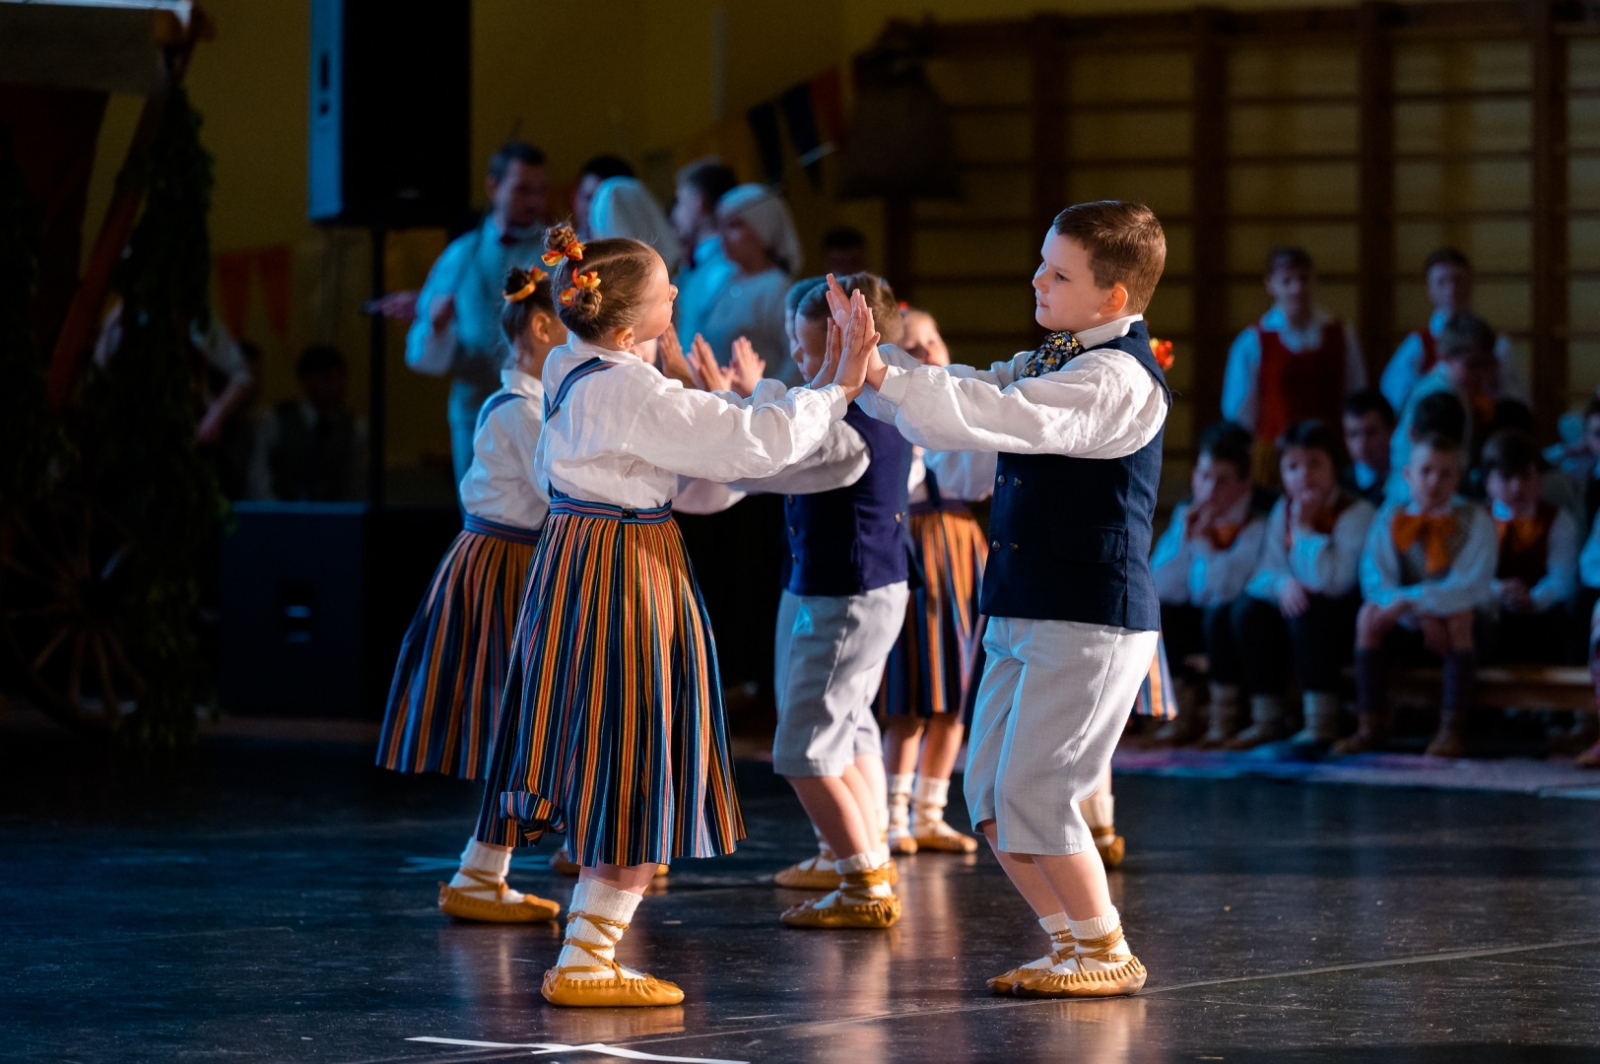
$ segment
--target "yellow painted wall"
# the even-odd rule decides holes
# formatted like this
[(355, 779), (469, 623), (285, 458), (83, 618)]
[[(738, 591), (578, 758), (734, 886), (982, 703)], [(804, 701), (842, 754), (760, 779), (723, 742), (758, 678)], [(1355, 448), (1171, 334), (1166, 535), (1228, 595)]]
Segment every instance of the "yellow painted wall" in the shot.
[[(1042, 9), (1074, 13), (1191, 7), (1192, 1), (1132, 0), (1053, 4), (1030, 0), (606, 0), (561, 4), (516, 0), (474, 0), (473, 145), (479, 182), (487, 156), (514, 128), (547, 150), (555, 182), (570, 181), (581, 160), (602, 150), (624, 154), (658, 180), (722, 118), (735, 131), (747, 107), (849, 58), (872, 41), (888, 18), (957, 20), (1023, 17)], [(294, 290), (290, 336), (274, 338), (257, 295), (246, 333), (266, 349), (266, 400), (294, 394), (293, 358), (311, 340), (335, 341), (353, 361), (356, 403), (365, 406), (366, 324), (358, 309), (368, 290), (367, 243), (361, 232), (320, 230), (305, 220), (309, 0), (208, 0), (220, 33), (197, 52), (187, 84), (205, 120), (203, 138), (217, 159), (212, 239), (217, 251), (286, 244), (293, 248)], [(444, 382), (414, 375), (401, 365), (401, 330), (393, 328), (390, 347), (390, 464), (440, 468), (447, 450)], [(849, 220), (876, 238), (880, 222), (873, 204), (834, 204), (801, 181), (790, 189), (798, 221), (811, 251), (825, 226)], [(138, 100), (117, 97), (109, 110), (91, 202), (89, 240), (137, 112)], [(393, 287), (417, 285), (443, 242), (441, 232), (417, 232), (392, 239), (387, 269)], [(1240, 60), (1240, 77), (1293, 82), (1319, 79), (1318, 71), (1274, 66), (1271, 56)], [(1600, 374), (1600, 350), (1574, 351), (1574, 389), (1591, 389)], [(1235, 131), (1254, 144), (1294, 147), (1293, 137), (1318, 131), (1265, 128)], [(712, 55), (719, 24), (725, 36), (727, 63), (719, 116)], [(1595, 107), (1574, 105), (1575, 141), (1594, 139)], [(1248, 285), (1235, 294), (1235, 316), (1245, 321), (1260, 310), (1260, 299)], [(1593, 241), (1575, 228), (1575, 267), (1594, 257)], [(1258, 191), (1289, 203), (1315, 192), (1279, 186)], [(1574, 327), (1596, 328), (1588, 300), (1574, 302)], [(1347, 269), (1354, 250), (1336, 242), (1325, 250), (1329, 260)], [(1403, 318), (1420, 309), (1417, 292), (1407, 290), (1398, 308)], [(1590, 195), (1594, 180), (1575, 171), (1574, 199)], [(1406, 254), (1434, 235), (1402, 232)], [(1117, 145), (1119, 131), (1108, 129), (1081, 134)], [(1333, 79), (1347, 78), (1347, 57), (1334, 59)], [(1311, 6), (1308, 2), (1235, 4), (1238, 7)], [(1334, 289), (1329, 300), (1344, 310), (1350, 293)], [(1423, 195), (1401, 174), (1400, 195)], [(1574, 80), (1589, 76), (1575, 51)], [(1255, 248), (1234, 249), (1252, 262)], [(1259, 194), (1236, 186), (1235, 196)]]

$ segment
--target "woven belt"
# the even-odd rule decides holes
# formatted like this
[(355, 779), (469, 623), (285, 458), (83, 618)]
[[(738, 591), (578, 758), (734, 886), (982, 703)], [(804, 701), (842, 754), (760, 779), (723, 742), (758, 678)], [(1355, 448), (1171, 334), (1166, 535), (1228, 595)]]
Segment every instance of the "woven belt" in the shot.
[(575, 499), (552, 488), (550, 492), (550, 513), (615, 520), (627, 523), (653, 524), (666, 522), (673, 516), (670, 503), (660, 507), (645, 509), (627, 508), (610, 504)]
[(526, 545), (538, 545), (541, 531), (505, 524), (466, 513), (463, 524), (464, 531), (498, 538)]

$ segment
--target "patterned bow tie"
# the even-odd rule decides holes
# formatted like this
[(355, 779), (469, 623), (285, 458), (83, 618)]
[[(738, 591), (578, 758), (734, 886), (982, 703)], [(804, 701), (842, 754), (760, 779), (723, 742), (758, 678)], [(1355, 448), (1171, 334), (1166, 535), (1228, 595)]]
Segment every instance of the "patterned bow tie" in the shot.
[(1057, 332), (1049, 335), (1036, 351), (1031, 354), (1022, 372), (1022, 378), (1037, 377), (1059, 370), (1074, 357), (1083, 351), (1083, 347), (1070, 332)]

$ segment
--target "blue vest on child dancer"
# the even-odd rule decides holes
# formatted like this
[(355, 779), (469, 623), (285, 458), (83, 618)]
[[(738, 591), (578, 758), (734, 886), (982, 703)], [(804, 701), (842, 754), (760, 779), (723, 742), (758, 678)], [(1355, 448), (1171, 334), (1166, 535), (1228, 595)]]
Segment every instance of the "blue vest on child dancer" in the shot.
[[(1159, 602), (1149, 564), (1162, 454), (1163, 430), (1141, 449), (1121, 459), (1086, 459), (1055, 455), (1000, 454), (990, 519), (990, 553), (983, 577), (980, 608), (988, 616), (1070, 621), (1140, 630), (1160, 630)], [(1162, 370), (1152, 356), (1146, 324), (1134, 321), (1127, 335), (1100, 345), (1123, 351), (1139, 362), (1171, 398)]]
[(861, 478), (849, 486), (815, 494), (785, 496), (786, 533), (790, 553), (785, 587), (796, 595), (853, 595), (907, 580), (911, 569), (911, 544), (907, 525), (909, 518), (908, 483), (912, 449), (893, 425), (877, 421), (852, 404), (843, 420), (865, 439), (871, 461)]

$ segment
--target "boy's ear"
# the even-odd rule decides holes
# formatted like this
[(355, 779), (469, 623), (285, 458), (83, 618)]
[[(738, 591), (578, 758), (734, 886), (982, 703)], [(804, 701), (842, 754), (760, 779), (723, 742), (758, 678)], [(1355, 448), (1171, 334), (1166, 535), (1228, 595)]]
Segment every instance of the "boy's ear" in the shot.
[(1105, 317), (1112, 318), (1120, 317), (1127, 313), (1127, 309), (1129, 298), (1126, 286), (1120, 282), (1115, 282), (1111, 288), (1100, 310)]

